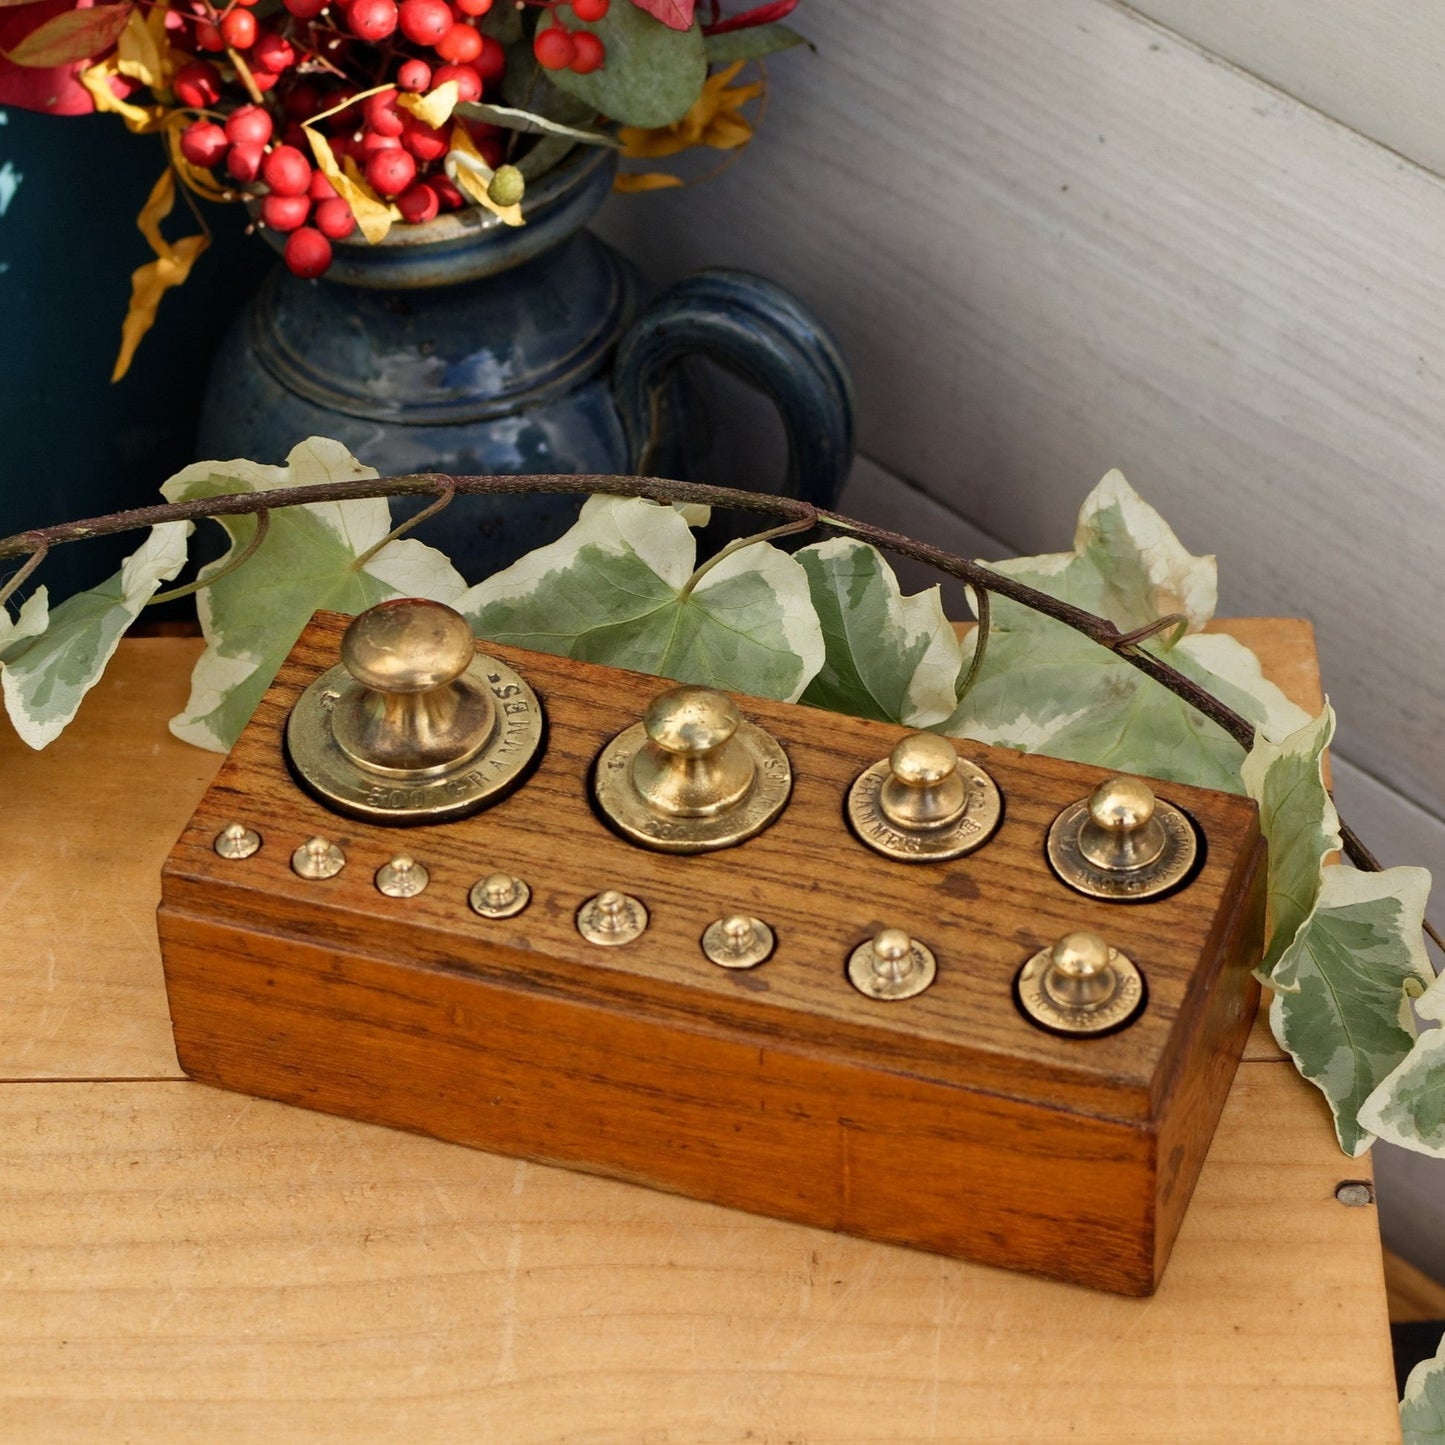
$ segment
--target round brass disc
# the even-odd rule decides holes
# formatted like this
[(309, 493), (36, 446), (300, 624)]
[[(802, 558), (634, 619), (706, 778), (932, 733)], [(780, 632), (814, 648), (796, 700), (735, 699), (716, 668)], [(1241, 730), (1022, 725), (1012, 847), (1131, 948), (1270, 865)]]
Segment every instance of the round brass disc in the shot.
[(518, 876), (503, 872), (496, 872), (483, 877), (469, 891), (469, 906), (480, 916), (492, 919), (503, 919), (515, 916), (527, 907), (531, 898), (531, 887)]
[(1002, 798), (996, 785), (986, 771), (967, 759), (958, 756), (954, 776), (966, 789), (961, 813), (938, 826), (911, 826), (899, 820), (896, 811), (892, 818), (885, 791), (894, 779), (893, 758), (885, 758), (866, 769), (853, 782), (846, 801), (849, 824), (861, 843), (881, 854), (904, 862), (935, 862), (963, 856), (984, 845), (996, 830), (1002, 815)]
[(705, 956), (714, 963), (730, 969), (750, 969), (769, 959), (775, 945), (775, 937), (772, 929), (761, 919), (742, 914), (733, 914), (716, 920), (707, 927), (700, 942)]
[[(1033, 1023), (1051, 1032), (1075, 1036), (1099, 1035), (1122, 1027), (1138, 1015), (1145, 1001), (1144, 981), (1137, 967), (1127, 956), (1092, 935), (1073, 934), (1034, 955), (1025, 963), (1016, 980), (1016, 995), (1020, 1008)], [(1107, 974), (1112, 975), (1112, 986), (1104, 993), (1093, 970), (1081, 969), (1073, 979), (1065, 974), (1079, 951), (1069, 948), (1073, 941), (1089, 937), (1107, 953)], [(1099, 994), (1097, 1001), (1082, 1005), (1070, 1004), (1069, 997), (1081, 994)]]
[(576, 925), (580, 934), (589, 942), (606, 947), (624, 945), (634, 941), (646, 930), (649, 919), (647, 907), (636, 897), (613, 890), (606, 890), (585, 901), (577, 913)]
[(298, 700), (287, 722), (286, 742), (289, 758), (301, 784), (332, 810), (375, 823), (402, 825), (441, 822), (464, 817), (503, 798), (521, 781), (541, 745), (544, 715), (534, 691), (516, 672), (499, 660), (478, 654), (465, 671), (465, 680), (494, 702), (482, 745), (451, 766), (409, 775), (387, 768), (371, 768), (342, 751), (332, 729), (332, 715), (364, 690), (343, 664), (335, 666), (313, 682)]
[(1156, 855), (1141, 867), (1111, 868), (1100, 866), (1085, 853), (1086, 831), (1091, 825), (1090, 798), (1084, 798), (1064, 809), (1051, 826), (1047, 840), (1047, 855), (1054, 872), (1068, 887), (1086, 896), (1116, 901), (1140, 901), (1156, 898), (1178, 887), (1189, 876), (1198, 856), (1198, 840), (1192, 822), (1178, 807), (1156, 798), (1150, 826), (1157, 825), (1163, 841), (1148, 850)]
[(774, 820), (789, 798), (792, 778), (790, 764), (781, 746), (764, 730), (742, 719), (731, 739), (747, 753), (754, 766), (751, 783), (734, 804), (720, 811), (703, 816), (669, 815), (657, 811), (637, 789), (633, 772), (634, 761), (650, 740), (645, 723), (637, 723), (615, 736), (603, 749), (596, 764), (594, 787), (597, 804), (618, 830), (633, 841), (656, 851), (688, 854), (731, 847), (757, 835)]
[(881, 1001), (899, 1001), (919, 995), (934, 982), (937, 972), (936, 958), (930, 949), (898, 928), (886, 928), (854, 949), (847, 960), (847, 975), (853, 986), (868, 997)]

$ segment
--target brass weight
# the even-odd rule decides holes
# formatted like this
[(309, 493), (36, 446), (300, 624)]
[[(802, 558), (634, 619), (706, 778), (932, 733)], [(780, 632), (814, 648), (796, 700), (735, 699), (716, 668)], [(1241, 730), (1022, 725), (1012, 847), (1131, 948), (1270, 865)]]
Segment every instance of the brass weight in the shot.
[(1116, 901), (1143, 901), (1171, 891), (1188, 879), (1198, 856), (1198, 841), (1192, 821), (1178, 808), (1157, 796), (1143, 779), (1122, 775), (1106, 780), (1089, 797), (1073, 803), (1059, 814), (1048, 833), (1047, 854), (1054, 872), (1069, 887), (1086, 896)]
[(1031, 1021), (1052, 1032), (1071, 1035), (1098, 1035), (1121, 1027), (1135, 1017), (1144, 1003), (1143, 979), (1135, 963), (1095, 933), (1080, 930), (1067, 934), (1029, 959), (1020, 972), (1016, 983), (1018, 1002)]
[(521, 781), (542, 741), (543, 719), (540, 703), (526, 681), (499, 660), (478, 653), (469, 623), (449, 606), (422, 598), (385, 601), (354, 618), (343, 637), (340, 662), (307, 687), (287, 720), (286, 745), (293, 767), (306, 788), (335, 811), (377, 823), (410, 824), (438, 822), (463, 817), (501, 798)]

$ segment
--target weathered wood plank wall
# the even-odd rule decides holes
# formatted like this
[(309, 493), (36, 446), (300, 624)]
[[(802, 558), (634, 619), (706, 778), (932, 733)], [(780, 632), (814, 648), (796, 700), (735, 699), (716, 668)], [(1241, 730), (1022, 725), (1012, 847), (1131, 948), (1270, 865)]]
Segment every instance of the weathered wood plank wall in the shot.
[(1141, 0), (1132, 8), (1102, 0), (919, 0), (907, 8), (812, 3), (797, 18), (819, 49), (776, 58), (767, 126), (744, 162), (699, 189), (614, 201), (602, 226), (660, 281), (707, 263), (750, 267), (790, 285), (823, 315), (849, 353), (859, 387), (862, 466), (846, 499), (851, 509), (995, 540), (993, 555), (1066, 547), (1079, 500), (1107, 468), (1118, 465), (1196, 550), (1219, 553), (1225, 613), (1306, 615), (1317, 625), (1325, 681), (1341, 716), (1336, 778), (1341, 807), (1389, 860), (1427, 863), (1445, 885), (1445, 661), (1439, 620), (1445, 547), (1445, 182), (1429, 168), (1445, 166), (1445, 13), (1396, 0), (1369, 7), (1290, 0)]

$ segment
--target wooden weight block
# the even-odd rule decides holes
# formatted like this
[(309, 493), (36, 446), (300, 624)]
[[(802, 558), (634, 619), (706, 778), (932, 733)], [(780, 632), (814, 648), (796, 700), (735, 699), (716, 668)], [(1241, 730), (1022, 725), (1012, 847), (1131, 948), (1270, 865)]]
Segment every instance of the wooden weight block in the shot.
[[(741, 711), (780, 742), (793, 767), (792, 797), (773, 825), (741, 846), (684, 857), (646, 850), (612, 831), (592, 808), (589, 775), (602, 747), (670, 684), (656, 678), (484, 643), (533, 686), (546, 708), (546, 743), (532, 776), (500, 803), (459, 821), (395, 829), (331, 813), (293, 781), (282, 752), (287, 715), (305, 686), (334, 663), (347, 619), (322, 613), (307, 628), (171, 853), (164, 870), (159, 930), (178, 1057), (188, 1075), (210, 1084), (814, 1225), (1141, 1296), (1157, 1287), (1255, 1014), (1264, 904), (1264, 850), (1254, 805), (1244, 798), (1166, 783), (1160, 793), (1186, 811), (1203, 837), (1203, 861), (1187, 886), (1159, 900), (1121, 905), (1075, 894), (1047, 866), (1044, 839), (1055, 817), (1109, 775), (1095, 768), (958, 741), (958, 753), (988, 770), (1004, 798), (1001, 826), (979, 851), (945, 863), (898, 863), (863, 847), (845, 824), (844, 797), (860, 770), (888, 755), (904, 729), (769, 700), (737, 698)], [(1024, 1018), (1013, 983), (1026, 959), (1077, 928), (1095, 931), (1139, 964), (1148, 1000), (1134, 1023), (1105, 1037), (1057, 1037)], [(886, 926), (902, 927), (937, 955), (937, 980), (917, 997), (885, 1003), (862, 995), (845, 977), (849, 952)], [(712, 921), (737, 912), (765, 919), (777, 936), (773, 956), (753, 970), (720, 969), (702, 954), (700, 936)], [(635, 943), (602, 949), (578, 934), (579, 906), (607, 888), (642, 899), (651, 921)], [(467, 904), (473, 883), (499, 869), (521, 876), (533, 890), (529, 907), (509, 919), (479, 918)], [(347, 862), (334, 878), (309, 882), (291, 870), (292, 850), (315, 834), (336, 842)], [(374, 874), (403, 850), (425, 865), (431, 882), (414, 898), (383, 896)], [(234, 820), (258, 832), (262, 846), (243, 860), (218, 857), (213, 841)]]

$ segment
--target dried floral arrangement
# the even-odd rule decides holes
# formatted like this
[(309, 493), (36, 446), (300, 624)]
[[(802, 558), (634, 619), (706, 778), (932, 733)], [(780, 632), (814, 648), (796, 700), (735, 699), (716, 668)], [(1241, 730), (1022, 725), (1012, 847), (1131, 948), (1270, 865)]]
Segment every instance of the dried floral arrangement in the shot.
[[(750, 140), (764, 92), (762, 58), (804, 42), (783, 20), (799, 0), (776, 0), (727, 15), (714, 0), (559, 0), (4, 0), (0, 5), (0, 103), (57, 115), (111, 112), (132, 132), (164, 141), (165, 165), (137, 220), (156, 257), (136, 271), (113, 379), (124, 375), (165, 291), (183, 283), (210, 241), (210, 229), (196, 200), (249, 202), (256, 226), (275, 234), (289, 269), (306, 278), (325, 274), (338, 246), (381, 243), (393, 227), (422, 228), (446, 213), (480, 206), (496, 225), (522, 226), (526, 187), (579, 145), (608, 147), (649, 166), (700, 146), (735, 154)], [(617, 176), (618, 190), (639, 191), (683, 184), (674, 171), (630, 168)], [(171, 241), (161, 228), (181, 194), (200, 229)], [(743, 84), (739, 73), (754, 61), (759, 76)]]

